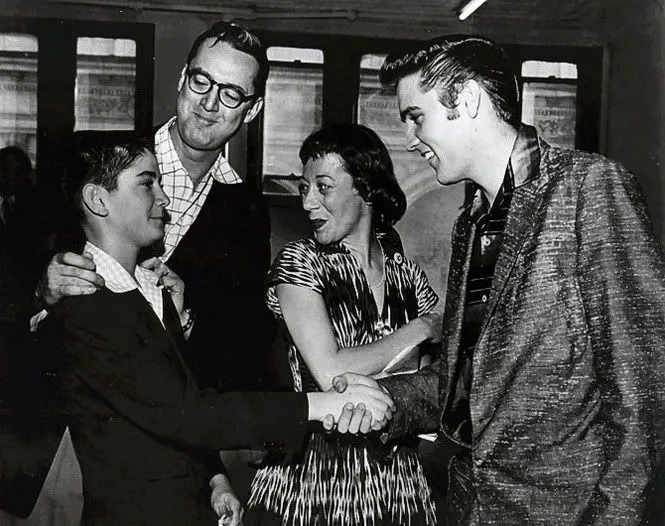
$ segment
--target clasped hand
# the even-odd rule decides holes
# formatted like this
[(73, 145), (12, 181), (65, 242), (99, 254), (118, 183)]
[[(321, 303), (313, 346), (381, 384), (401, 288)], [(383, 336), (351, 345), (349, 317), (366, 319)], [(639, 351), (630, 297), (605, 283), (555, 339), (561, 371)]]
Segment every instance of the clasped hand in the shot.
[(324, 393), (310, 393), (310, 410), (313, 414), (311, 419), (321, 420), (325, 429), (329, 431), (335, 430), (340, 433), (364, 434), (382, 429), (388, 424), (395, 410), (395, 406), (391, 398), (374, 379), (356, 373), (346, 373), (337, 377), (333, 381), (333, 388)]

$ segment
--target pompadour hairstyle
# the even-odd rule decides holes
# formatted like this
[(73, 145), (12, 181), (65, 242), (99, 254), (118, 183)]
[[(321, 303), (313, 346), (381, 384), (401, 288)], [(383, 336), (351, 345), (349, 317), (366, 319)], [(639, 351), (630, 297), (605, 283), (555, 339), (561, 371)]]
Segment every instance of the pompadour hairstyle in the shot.
[(503, 50), (492, 41), (481, 37), (464, 35), (451, 35), (433, 39), (420, 46), (401, 54), (391, 54), (385, 59), (379, 74), (381, 83), (385, 86), (395, 86), (403, 77), (416, 73), (420, 73), (420, 87), (426, 91), (433, 89), (437, 90), (440, 102), (447, 108), (454, 109), (459, 94), (469, 80), (475, 80), (488, 95), (496, 113), (501, 119), (515, 127), (519, 125), (519, 91), (516, 76)]

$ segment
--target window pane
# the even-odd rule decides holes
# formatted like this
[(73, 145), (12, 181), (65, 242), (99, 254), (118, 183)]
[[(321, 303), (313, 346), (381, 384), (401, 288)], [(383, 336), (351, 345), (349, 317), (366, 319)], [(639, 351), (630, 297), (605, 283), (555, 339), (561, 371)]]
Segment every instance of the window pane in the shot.
[(576, 84), (571, 84), (536, 82), (525, 82), (523, 88), (522, 121), (535, 126), (542, 137), (552, 144), (564, 147), (575, 147), (576, 105)]
[(0, 147), (12, 145), (22, 148), (29, 156), (34, 166), (36, 162), (37, 98), (37, 61), (38, 41), (35, 36), (23, 34), (0, 34)]
[(125, 39), (95, 38), (82, 37), (77, 39), (77, 68), (75, 102), (75, 130), (89, 129), (104, 130), (133, 130), (135, 126), (134, 109), (135, 105), (136, 41)]
[(291, 174), (300, 175), (302, 170), (298, 155), (299, 149), (304, 139), (313, 131), (321, 126), (322, 121), (323, 53), (319, 50), (292, 48), (268, 48), (268, 56), (272, 63), (266, 87), (264, 117), (263, 142), (263, 158), (264, 192), (274, 194), (290, 194), (297, 195), (297, 183)]
[(395, 88), (382, 88), (378, 79), (378, 72), (386, 55), (364, 55), (361, 60), (360, 83), (358, 106), (358, 123), (363, 124), (373, 129), (381, 138), (388, 148), (394, 165), (396, 176), (410, 203), (430, 190), (436, 187), (436, 179), (433, 174), (432, 169), (425, 159), (406, 149), (405, 126), (400, 120)]
[(525, 61), (522, 65), (521, 77), (548, 78), (571, 79), (578, 79), (577, 67), (576, 64), (558, 62), (536, 61)]

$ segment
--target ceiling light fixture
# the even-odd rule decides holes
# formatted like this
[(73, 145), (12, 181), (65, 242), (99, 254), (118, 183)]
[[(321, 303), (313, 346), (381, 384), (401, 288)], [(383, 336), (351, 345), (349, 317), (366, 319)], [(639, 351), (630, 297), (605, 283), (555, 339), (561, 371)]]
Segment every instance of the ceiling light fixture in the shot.
[(466, 20), (466, 19), (482, 5), (488, 0), (470, 0), (461, 10), (459, 14), (459, 20), (462, 21)]

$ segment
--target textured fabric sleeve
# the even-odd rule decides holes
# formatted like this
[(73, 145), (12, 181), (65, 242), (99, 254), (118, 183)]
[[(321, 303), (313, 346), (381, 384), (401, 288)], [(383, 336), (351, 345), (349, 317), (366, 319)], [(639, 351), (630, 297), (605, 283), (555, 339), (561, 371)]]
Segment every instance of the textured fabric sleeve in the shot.
[(387, 431), (384, 435), (385, 438), (394, 439), (437, 430), (439, 426), (438, 418), (440, 414), (438, 398), (442, 361), (438, 360), (429, 366), (413, 374), (389, 376), (378, 381), (389, 392), (395, 403), (397, 409)]
[(606, 462), (587, 511), (588, 524), (662, 524), (662, 517), (654, 518), (648, 508), (663, 498), (662, 479), (658, 490), (656, 478), (663, 478), (664, 421), (665, 416), (665, 268), (661, 248), (653, 236), (645, 205), (633, 176), (617, 163), (593, 156), (587, 166), (582, 167), (583, 179), (579, 189), (576, 228), (578, 243), (577, 265), (581, 296), (586, 313), (597, 378), (600, 383), (602, 402), (601, 417), (611, 431), (606, 438), (604, 456)]
[(320, 262), (317, 258), (316, 248), (312, 240), (304, 239), (286, 244), (276, 257), (268, 273), (266, 281), (267, 285), (266, 302), (271, 311), (278, 317), (282, 317), (281, 309), (276, 294), (275, 287), (280, 284), (289, 284), (305, 288), (321, 294), (323, 290), (323, 285), (320, 278)]

